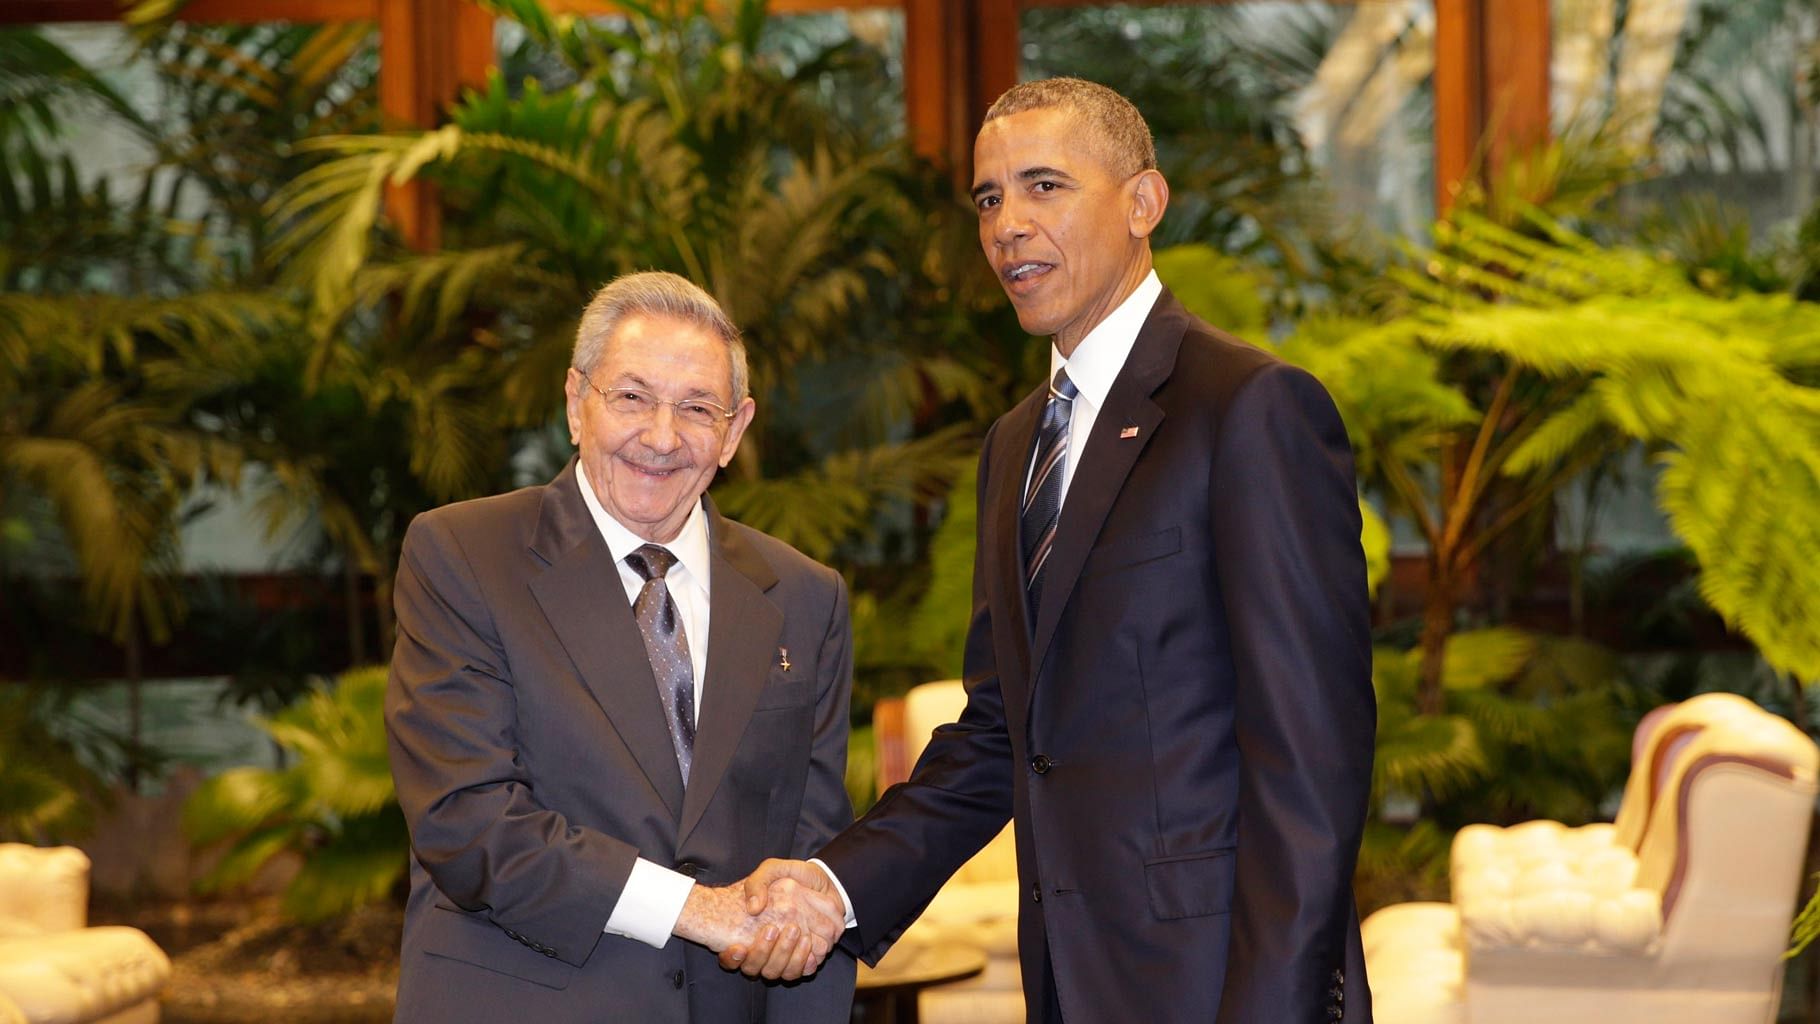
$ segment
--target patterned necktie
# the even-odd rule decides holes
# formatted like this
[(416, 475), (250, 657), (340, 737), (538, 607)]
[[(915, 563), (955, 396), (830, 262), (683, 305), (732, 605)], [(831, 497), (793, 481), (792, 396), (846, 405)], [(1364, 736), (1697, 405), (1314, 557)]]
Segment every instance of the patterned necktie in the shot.
[(665, 712), (682, 779), (686, 785), (690, 774), (695, 728), (693, 672), (688, 641), (665, 581), (666, 574), (678, 559), (671, 552), (658, 545), (646, 544), (626, 556), (625, 562), (645, 581), (634, 603), (634, 613), (644, 641)]
[(1044, 569), (1051, 550), (1061, 507), (1063, 474), (1067, 451), (1072, 402), (1079, 391), (1062, 368), (1056, 372), (1036, 439), (1035, 454), (1020, 516), (1021, 541), (1032, 621), (1036, 615)]

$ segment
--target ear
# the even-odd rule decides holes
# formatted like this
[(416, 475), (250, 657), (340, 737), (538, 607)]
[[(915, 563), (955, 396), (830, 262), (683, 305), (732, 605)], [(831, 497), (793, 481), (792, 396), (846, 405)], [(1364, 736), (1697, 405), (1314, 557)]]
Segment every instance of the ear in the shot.
[(753, 399), (749, 396), (741, 402), (729, 424), (727, 433), (722, 442), (719, 461), (720, 468), (724, 468), (732, 461), (745, 431), (754, 417), (756, 405)]
[(1154, 169), (1147, 169), (1130, 178), (1125, 185), (1129, 195), (1128, 227), (1133, 237), (1140, 239), (1148, 238), (1162, 220), (1169, 198), (1169, 187), (1160, 172)]
[(567, 371), (564, 388), (565, 396), (565, 415), (571, 444), (579, 449), (583, 423), (582, 405), (586, 398), (586, 386), (579, 371), (572, 368)]

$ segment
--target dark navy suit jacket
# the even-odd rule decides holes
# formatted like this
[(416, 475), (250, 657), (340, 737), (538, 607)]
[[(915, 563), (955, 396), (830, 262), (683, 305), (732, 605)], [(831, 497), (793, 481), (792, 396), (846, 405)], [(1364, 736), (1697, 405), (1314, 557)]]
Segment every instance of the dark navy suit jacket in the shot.
[[(882, 954), (953, 871), (1013, 819), (1022, 895), (1018, 941), (1031, 1020), (1218, 1024), (1327, 1024), (1371, 1019), (1350, 885), (1367, 808), (1375, 722), (1366, 585), (1352, 457), (1342, 422), (1324, 389), (1308, 374), (1199, 322), (1165, 291), (1149, 315), (1094, 424), (1066, 498), (1035, 622), (1028, 621), (1018, 538), (1018, 503), (1047, 389), (1038, 389), (992, 427), (980, 463), (975, 600), (964, 665), (969, 700), (958, 722), (938, 729), (910, 777), (821, 853), (852, 899), (859, 924), (848, 944), (868, 958)], [(1047, 974), (1060, 1006), (1046, 1005)]]

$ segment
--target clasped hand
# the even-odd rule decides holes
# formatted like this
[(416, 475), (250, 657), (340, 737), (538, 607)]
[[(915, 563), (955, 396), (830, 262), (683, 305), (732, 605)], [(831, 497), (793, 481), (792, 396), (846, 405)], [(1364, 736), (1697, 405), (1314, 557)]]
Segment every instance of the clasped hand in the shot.
[(698, 884), (691, 891), (674, 933), (718, 952), (721, 966), (754, 977), (792, 981), (817, 970), (844, 929), (844, 909), (821, 871), (808, 863), (768, 860), (744, 881), (718, 889)]

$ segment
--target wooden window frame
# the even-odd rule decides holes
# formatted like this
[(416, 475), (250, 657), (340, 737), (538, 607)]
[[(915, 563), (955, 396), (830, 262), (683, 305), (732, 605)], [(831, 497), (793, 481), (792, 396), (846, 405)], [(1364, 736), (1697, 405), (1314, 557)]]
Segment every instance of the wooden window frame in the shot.
[[(1464, 182), (1549, 137), (1550, 0), (1435, 0), (1435, 201), (1438, 214), (1450, 209)], [(976, 128), (992, 100), (1018, 80), (1018, 17), (1027, 8), (1105, 6), (1107, 0), (771, 0), (774, 15), (892, 7), (904, 11), (906, 125), (916, 152), (965, 174)], [(314, 22), (375, 21), (380, 34), (380, 96), (383, 114), (395, 124), (429, 126), (462, 86), (481, 84), (494, 58), (492, 17), (467, 0), (191, 0), (182, 13), (189, 20), (238, 23), (281, 20)], [(0, 25), (118, 20), (120, 0), (9, 0), (0, 6)], [(403, 189), (391, 197), (391, 209), (404, 236), (415, 246), (434, 249), (441, 237), (434, 198), (426, 188)], [(616, 9), (610, 0), (546, 0), (559, 13), (607, 13)], [(1229, 0), (1135, 0), (1145, 5), (1233, 2)]]

